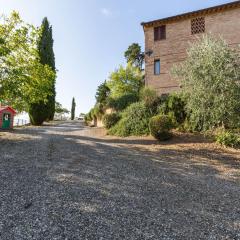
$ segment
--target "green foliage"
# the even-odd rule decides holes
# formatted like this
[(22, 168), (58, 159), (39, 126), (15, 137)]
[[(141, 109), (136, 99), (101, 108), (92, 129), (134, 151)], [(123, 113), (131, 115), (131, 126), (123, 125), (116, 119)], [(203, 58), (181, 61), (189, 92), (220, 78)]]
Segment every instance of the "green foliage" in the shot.
[[(29, 112), (30, 121), (32, 125), (39, 126), (43, 124), (43, 123), (46, 119), (46, 115), (47, 109), (46, 105), (42, 104), (41, 106), (39, 103), (32, 103), (30, 107), (29, 106), (29, 110), (28, 114)], [(44, 106), (45, 106), (45, 108), (41, 107)]]
[(109, 129), (111, 128), (115, 125), (117, 124), (117, 123), (121, 118), (119, 114), (117, 113), (112, 113), (110, 114), (105, 114), (103, 118), (103, 122), (105, 127), (107, 128), (105, 129)]
[(127, 63), (129, 63), (138, 68), (139, 68), (141, 71), (144, 60), (144, 55), (141, 50), (141, 46), (137, 43), (133, 43), (133, 44), (129, 46), (127, 50), (124, 54), (125, 57), (127, 61)]
[(129, 93), (131, 94), (125, 94), (119, 97), (113, 98), (110, 97), (108, 100), (107, 106), (114, 109), (114, 110), (118, 111), (122, 111), (127, 108), (127, 107), (133, 103), (137, 102), (139, 99), (139, 97), (135, 94)]
[(63, 107), (60, 103), (56, 101), (55, 106), (55, 111), (56, 113), (61, 114), (67, 113), (68, 114), (69, 113), (68, 109), (64, 108)]
[(45, 17), (42, 22), (41, 28), (41, 32), (38, 43), (38, 49), (40, 58), (40, 62), (44, 65), (47, 65), (51, 67), (53, 71), (56, 71), (55, 64), (55, 58), (53, 49), (53, 45), (52, 28), (49, 23), (47, 18)]
[(162, 102), (163, 101), (161, 97), (158, 96), (156, 91), (150, 88), (146, 87), (142, 89), (140, 93), (140, 100), (144, 102), (147, 108), (149, 108), (150, 111), (152, 115), (155, 115), (157, 112), (158, 107)]
[(86, 114), (84, 118), (85, 123), (88, 125), (93, 119), (91, 115), (91, 112), (90, 112)]
[(174, 69), (173, 72), (177, 78), (181, 80), (184, 93), (188, 96), (188, 100), (186, 104), (186, 110), (189, 117), (189, 122), (193, 128), (199, 131), (206, 130), (221, 126), (228, 127), (235, 127), (239, 126), (240, 120), (240, 67), (240, 60), (239, 49), (233, 49), (227, 45), (227, 43), (222, 40), (215, 39), (209, 36), (205, 36), (191, 47), (188, 52), (188, 57), (185, 62)]
[(110, 89), (110, 97), (113, 98), (117, 98), (122, 96), (126, 94), (131, 94), (138, 95), (140, 90), (143, 85), (143, 75), (141, 71), (138, 68), (128, 64), (126, 68), (122, 66), (119, 67), (116, 71), (111, 74), (109, 79), (107, 82), (107, 84)]
[(74, 120), (75, 118), (75, 114), (76, 104), (74, 96), (72, 100), (71, 113), (71, 120)]
[[(47, 18), (44, 18), (41, 26), (40, 33), (37, 45), (38, 50), (39, 54), (40, 64), (49, 66), (52, 70), (52, 71), (56, 72), (55, 63), (55, 58), (53, 48), (52, 27), (53, 26), (50, 26)], [(55, 98), (56, 94), (55, 87), (55, 80), (54, 78), (51, 84), (51, 94), (49, 94), (48, 99), (46, 103), (42, 102), (39, 102), (39, 106), (38, 107), (36, 103), (33, 107), (32, 105), (31, 108), (35, 107), (39, 110), (41, 107), (45, 110), (45, 114), (44, 115), (46, 116), (45, 120), (53, 120), (55, 111)]]
[(149, 124), (149, 128), (152, 136), (158, 140), (163, 141), (170, 139), (172, 136), (172, 134), (170, 132), (170, 131), (173, 127), (173, 120), (170, 116), (166, 115), (158, 115), (151, 118)]
[(0, 26), (0, 81), (0, 100), (12, 106), (19, 111), (29, 111), (29, 104), (36, 104), (40, 102), (46, 103), (51, 93), (51, 84), (54, 80), (56, 76), (55, 72), (48, 66), (42, 64), (39, 60), (39, 54), (37, 48), (37, 42), (41, 31), (35, 28), (35, 27), (25, 23), (21, 20), (19, 14), (14, 11), (9, 18), (4, 16)]
[(172, 117), (175, 121), (177, 125), (184, 123), (184, 122), (186, 118), (186, 111), (185, 109), (186, 105), (185, 101), (186, 101), (183, 96), (184, 95), (174, 93), (170, 95), (165, 97), (165, 99), (163, 100), (161, 105), (159, 105), (159, 109), (158, 110), (159, 114), (168, 115)]
[(107, 85), (106, 80), (105, 82), (98, 86), (98, 88), (95, 96), (96, 100), (96, 102), (102, 104), (106, 105), (107, 99), (110, 93), (110, 90), (108, 86)]
[(141, 135), (145, 135), (149, 134), (149, 129), (148, 124), (149, 126), (149, 120), (151, 116), (149, 109), (145, 106), (144, 102), (137, 102), (132, 104), (122, 113), (122, 117), (121, 119), (114, 127), (110, 129), (109, 133), (115, 135), (124, 137), (133, 135), (137, 136)]
[(97, 118), (101, 119), (104, 114), (104, 106), (102, 104), (98, 103), (97, 103), (91, 111), (92, 118)]
[(240, 137), (239, 135), (229, 131), (222, 131), (216, 135), (216, 142), (224, 146), (228, 146), (234, 148), (240, 147)]

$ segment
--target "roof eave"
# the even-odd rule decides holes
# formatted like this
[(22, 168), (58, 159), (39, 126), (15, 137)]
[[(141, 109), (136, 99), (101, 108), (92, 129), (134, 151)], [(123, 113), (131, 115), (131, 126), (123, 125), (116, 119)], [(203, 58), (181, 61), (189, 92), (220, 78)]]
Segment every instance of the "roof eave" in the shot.
[(186, 19), (193, 17), (195, 17), (201, 15), (206, 15), (212, 13), (218, 12), (226, 10), (240, 7), (240, 0), (238, 1), (237, 1), (225, 4), (212, 7), (195, 11), (181, 14), (179, 15), (174, 16), (156, 20), (148, 22), (142, 22), (141, 24), (144, 28), (147, 27), (151, 27), (155, 25), (165, 24), (170, 22), (175, 21)]

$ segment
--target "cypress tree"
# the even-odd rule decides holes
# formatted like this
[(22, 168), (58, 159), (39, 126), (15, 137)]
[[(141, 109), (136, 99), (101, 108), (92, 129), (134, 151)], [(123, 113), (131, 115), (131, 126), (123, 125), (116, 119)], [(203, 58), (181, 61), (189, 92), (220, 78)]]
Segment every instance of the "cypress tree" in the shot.
[[(45, 17), (42, 22), (41, 26), (42, 30), (38, 43), (38, 49), (39, 53), (40, 61), (43, 65), (47, 65), (52, 68), (53, 71), (56, 71), (55, 64), (55, 58), (53, 49), (53, 45), (52, 28), (49, 23), (47, 18)], [(53, 94), (48, 97), (48, 101), (47, 103), (41, 102), (37, 104), (32, 104), (29, 108), (29, 113), (32, 124), (38, 123), (38, 126), (42, 122), (46, 120), (53, 120), (55, 112), (55, 98), (56, 94), (55, 87), (55, 79), (52, 83), (52, 93)]]
[(74, 96), (72, 100), (71, 114), (71, 120), (74, 120), (75, 118), (75, 112), (76, 104)]

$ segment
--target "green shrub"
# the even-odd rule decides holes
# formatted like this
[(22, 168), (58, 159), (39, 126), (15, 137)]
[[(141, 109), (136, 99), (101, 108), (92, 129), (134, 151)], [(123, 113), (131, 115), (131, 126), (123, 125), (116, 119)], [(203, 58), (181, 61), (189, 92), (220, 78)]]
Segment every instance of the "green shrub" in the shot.
[(142, 89), (140, 93), (140, 100), (144, 102), (146, 106), (147, 107), (148, 107), (152, 115), (155, 115), (157, 112), (158, 106), (163, 102), (163, 98), (158, 96), (156, 91), (150, 88), (146, 87)]
[(149, 123), (149, 128), (152, 136), (158, 140), (163, 141), (170, 139), (172, 137), (172, 133), (171, 135), (170, 131), (173, 127), (173, 121), (171, 117), (167, 115), (159, 115), (152, 117)]
[(175, 93), (166, 97), (162, 104), (160, 105), (158, 110), (159, 114), (170, 115), (174, 118), (177, 124), (181, 124), (185, 121), (186, 117), (185, 106), (185, 100), (181, 94), (177, 94)]
[(132, 135), (137, 136), (144, 135), (148, 135), (149, 133), (149, 122), (151, 115), (149, 109), (145, 106), (144, 102), (138, 102), (132, 104), (122, 113), (122, 117), (120, 121), (112, 128), (110, 129), (109, 133), (115, 135), (124, 137)]
[(85, 122), (86, 123), (91, 122), (93, 120), (90, 113), (87, 113), (84, 118)]
[(223, 131), (219, 133), (216, 136), (216, 142), (224, 146), (235, 147), (239, 147), (240, 145), (240, 136), (234, 133), (227, 131)]
[(126, 137), (131, 135), (131, 130), (128, 124), (127, 123), (128, 119), (124, 118), (121, 119), (121, 120), (108, 131), (108, 134), (122, 137)]
[(129, 93), (131, 94), (125, 94), (119, 97), (115, 98), (109, 98), (108, 101), (108, 107), (112, 108), (117, 111), (122, 111), (127, 108), (127, 107), (133, 103), (137, 102), (139, 99), (139, 97), (135, 94)]
[(117, 113), (112, 113), (110, 114), (105, 114), (103, 118), (103, 122), (105, 127), (107, 128), (105, 129), (109, 129), (113, 127), (120, 119), (121, 118), (119, 114)]

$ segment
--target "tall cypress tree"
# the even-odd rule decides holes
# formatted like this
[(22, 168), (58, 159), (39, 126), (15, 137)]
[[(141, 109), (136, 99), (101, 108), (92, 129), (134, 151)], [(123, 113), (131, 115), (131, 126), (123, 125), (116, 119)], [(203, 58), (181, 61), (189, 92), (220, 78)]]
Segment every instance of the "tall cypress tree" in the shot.
[(74, 120), (75, 118), (75, 112), (76, 104), (74, 96), (72, 100), (71, 114), (71, 120)]
[[(55, 64), (55, 58), (53, 49), (53, 45), (52, 28), (49, 23), (47, 18), (45, 17), (42, 22), (41, 28), (42, 30), (38, 43), (38, 49), (39, 53), (40, 61), (42, 64), (47, 65), (52, 68), (53, 71), (56, 71)], [(30, 118), (32, 119), (32, 123), (38, 122), (38, 125), (42, 122), (46, 120), (53, 120), (55, 112), (55, 98), (56, 94), (55, 87), (55, 79), (52, 83), (52, 93), (53, 94), (48, 97), (48, 101), (47, 103), (41, 102), (37, 104), (32, 104), (29, 108)], [(37, 119), (41, 118), (41, 120), (40, 121)]]

